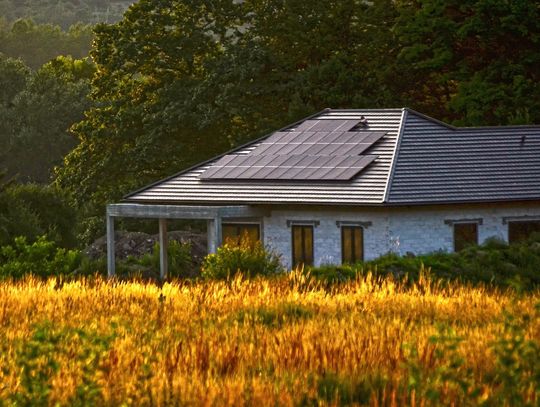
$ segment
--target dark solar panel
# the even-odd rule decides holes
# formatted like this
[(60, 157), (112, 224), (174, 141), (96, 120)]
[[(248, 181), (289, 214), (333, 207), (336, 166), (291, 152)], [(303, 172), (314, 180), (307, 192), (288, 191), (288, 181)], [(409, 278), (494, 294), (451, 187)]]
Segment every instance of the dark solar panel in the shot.
[(357, 120), (307, 120), (292, 131), (276, 132), (264, 140), (247, 155), (228, 155), (223, 157), (215, 163), (201, 175), (201, 179), (256, 180), (349, 180), (357, 174), (374, 160), (377, 156), (369, 155), (360, 155), (386, 134), (381, 132), (372, 132), (364, 130), (350, 131), (361, 122)]
[(204, 179), (256, 179), (279, 180), (349, 180), (377, 157), (375, 156), (259, 156), (255, 163), (242, 156), (237, 156), (230, 161), (226, 155), (227, 160), (223, 160), (224, 165), (220, 164), (221, 160), (212, 167), (213, 171), (208, 175), (206, 171), (200, 176)]

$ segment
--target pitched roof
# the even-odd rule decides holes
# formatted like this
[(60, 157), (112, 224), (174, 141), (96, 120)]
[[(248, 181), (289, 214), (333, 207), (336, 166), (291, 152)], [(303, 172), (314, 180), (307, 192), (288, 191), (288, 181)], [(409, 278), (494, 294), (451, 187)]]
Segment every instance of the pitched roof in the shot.
[[(286, 128), (288, 135), (282, 136), (280, 132), (275, 132), (240, 148), (125, 196), (126, 201), (144, 203), (199, 204), (296, 204), (351, 205), (416, 204), (540, 199), (540, 126), (457, 128), (408, 109), (333, 110), (328, 109)], [(224, 170), (218, 167), (237, 162), (247, 167), (253, 163), (296, 163), (281, 157), (254, 158), (268, 150), (274, 157), (280, 148), (270, 146), (276, 140), (307, 140), (310, 145), (323, 136), (304, 133), (317, 120), (322, 129), (341, 128), (339, 123), (358, 122), (363, 116), (367, 122), (363, 135), (370, 133), (379, 134), (367, 149), (359, 147), (343, 153), (375, 158), (366, 160), (349, 179), (315, 178), (311, 175), (290, 179), (279, 178), (269, 169), (258, 170), (228, 167)], [(308, 160), (314, 172), (299, 171), (304, 174), (320, 174), (325, 171), (315, 169), (317, 160)], [(362, 138), (349, 137), (345, 140), (361, 143)], [(239, 177), (232, 176), (227, 179), (227, 174), (245, 174)], [(327, 147), (322, 146), (323, 151), (329, 151)], [(254, 173), (260, 174), (251, 178)]]
[(464, 128), (455, 128), (410, 110), (407, 112), (396, 158), (387, 201), (391, 203), (432, 203), (473, 202), (540, 199), (540, 126), (511, 126)]
[[(306, 181), (286, 181), (236, 180), (232, 181), (201, 179), (201, 175), (222, 157), (217, 158), (171, 177), (127, 196), (125, 200), (135, 202), (148, 203), (207, 204), (223, 204), (227, 203), (248, 204), (274, 204), (285, 203), (343, 205), (369, 205), (383, 203), (384, 196), (403, 114), (403, 109), (387, 109), (382, 110), (326, 110), (310, 118), (323, 121), (331, 120), (351, 120), (360, 121), (363, 115), (369, 125), (365, 129), (371, 132), (382, 132), (386, 134), (361, 154), (377, 156), (377, 159), (350, 181), (342, 182)], [(247, 155), (272, 135), (267, 136), (228, 154)], [(295, 130), (294, 126), (289, 130)]]

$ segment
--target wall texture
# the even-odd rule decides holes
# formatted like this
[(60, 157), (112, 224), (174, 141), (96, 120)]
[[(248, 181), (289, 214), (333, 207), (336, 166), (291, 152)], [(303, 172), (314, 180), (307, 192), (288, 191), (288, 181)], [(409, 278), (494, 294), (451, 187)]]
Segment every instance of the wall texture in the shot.
[(536, 203), (523, 203), (519, 204), (459, 205), (452, 206), (371, 208), (331, 209), (300, 208), (272, 210), (271, 214), (263, 219), (263, 235), (265, 244), (281, 254), (284, 265), (290, 267), (292, 254), (291, 249), (292, 234), (289, 222), (310, 224), (314, 221), (314, 256), (316, 265), (323, 263), (339, 264), (341, 260), (341, 234), (336, 222), (372, 222), (364, 230), (364, 258), (369, 260), (391, 251), (401, 254), (409, 252), (417, 254), (441, 250), (449, 252), (453, 251), (453, 226), (447, 223), (452, 221), (475, 220), (481, 219), (478, 229), (479, 243), (483, 242), (490, 237), (496, 237), (504, 240), (508, 240), (508, 226), (503, 218), (535, 217), (540, 220), (540, 205)]

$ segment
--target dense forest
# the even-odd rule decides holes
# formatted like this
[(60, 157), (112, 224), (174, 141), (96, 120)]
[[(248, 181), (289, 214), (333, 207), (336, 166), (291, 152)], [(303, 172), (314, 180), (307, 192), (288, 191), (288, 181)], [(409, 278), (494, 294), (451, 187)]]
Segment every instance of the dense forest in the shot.
[[(80, 246), (103, 233), (105, 204), (118, 199), (127, 192), (323, 108), (367, 108), (408, 106), (457, 125), (492, 125), (540, 123), (540, 4), (530, 0), (373, 0), (327, 0), (309, 3), (303, 0), (215, 0), (141, 0), (127, 8), (130, 2), (75, 0), (27, 2), (0, 0), (0, 9), (5, 20), (0, 24), (0, 145), (0, 167), (6, 170), (0, 189), (0, 243), (9, 241), (18, 233), (34, 239), (38, 233), (63, 230), (53, 209), (43, 214), (32, 206), (32, 193), (14, 193), (14, 188), (40, 188), (13, 184), (36, 182), (72, 209)], [(34, 226), (13, 231), (13, 219), (32, 220)], [(32, 215), (17, 214), (13, 202)], [(57, 242), (76, 241), (59, 236)]]
[(29, 18), (40, 24), (47, 24), (58, 25), (66, 30), (71, 26), (79, 23), (88, 24), (94, 24), (102, 22), (108, 23), (112, 23), (121, 19), (123, 12), (135, 1), (129, 0), (0, 0), (0, 15), (8, 22)]

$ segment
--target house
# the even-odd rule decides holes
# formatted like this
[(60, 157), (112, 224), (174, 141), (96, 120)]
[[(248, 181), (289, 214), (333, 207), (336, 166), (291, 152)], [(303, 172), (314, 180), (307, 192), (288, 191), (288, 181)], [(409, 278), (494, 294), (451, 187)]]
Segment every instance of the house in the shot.
[[(257, 237), (280, 254), (285, 265), (353, 262), (372, 259), (390, 251), (403, 254), (459, 250), (469, 244), (481, 243), (491, 236), (511, 242), (519, 240), (540, 229), (540, 126), (522, 126), (457, 128), (407, 108), (367, 110), (325, 110), (220, 156), (127, 195), (121, 203), (109, 205), (107, 210), (109, 273), (114, 275), (114, 217), (159, 218), (163, 262), (166, 255), (166, 218), (207, 219), (210, 251), (215, 251), (224, 238), (246, 233)], [(162, 275), (167, 272), (164, 261)]]

